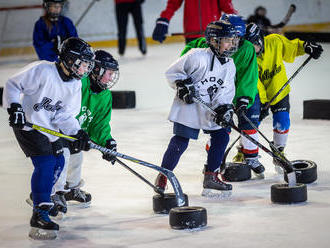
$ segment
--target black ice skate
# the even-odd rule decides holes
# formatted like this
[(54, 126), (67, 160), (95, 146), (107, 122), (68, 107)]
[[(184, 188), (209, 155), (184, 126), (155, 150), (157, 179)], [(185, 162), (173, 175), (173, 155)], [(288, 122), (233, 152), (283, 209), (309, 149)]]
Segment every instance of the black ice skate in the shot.
[(218, 172), (214, 172), (206, 171), (204, 173), (203, 189), (202, 196), (213, 197), (228, 197), (231, 195), (232, 185), (230, 184), (225, 183), (218, 178)]
[[(167, 185), (167, 177), (160, 173), (159, 173), (155, 181), (155, 187), (160, 191), (163, 193), (164, 193)], [(154, 191), (157, 193), (159, 192)]]
[(91, 194), (84, 191), (79, 188), (72, 188), (74, 189), (70, 189), (70, 191), (64, 194), (65, 200), (68, 201), (75, 201), (80, 203), (82, 203), (78, 205), (81, 207), (87, 207), (90, 205), (91, 201)]
[(67, 212), (67, 207), (66, 200), (64, 196), (65, 192), (59, 191), (53, 195), (52, 194), (51, 199), (54, 204), (54, 207), (60, 212), (64, 214)]
[[(55, 202), (54, 204), (49, 211), (49, 215), (53, 217), (56, 217), (57, 216), (59, 211), (58, 208), (57, 209)], [(26, 201), (32, 208), (34, 205), (33, 203), (32, 192), (30, 192), (29, 198), (26, 199)]]
[(264, 174), (263, 172), (265, 171), (265, 167), (259, 162), (258, 157), (253, 157), (255, 158), (246, 158), (244, 162), (246, 163), (246, 165), (250, 167), (250, 168), (254, 173), (257, 178), (262, 179), (264, 178)]
[(31, 229), (29, 233), (29, 237), (33, 239), (40, 240), (46, 240), (55, 239), (57, 236), (57, 232), (59, 229), (59, 225), (49, 219), (49, 212), (53, 205), (52, 203), (42, 203), (38, 206), (34, 207), (32, 216), (30, 222)]

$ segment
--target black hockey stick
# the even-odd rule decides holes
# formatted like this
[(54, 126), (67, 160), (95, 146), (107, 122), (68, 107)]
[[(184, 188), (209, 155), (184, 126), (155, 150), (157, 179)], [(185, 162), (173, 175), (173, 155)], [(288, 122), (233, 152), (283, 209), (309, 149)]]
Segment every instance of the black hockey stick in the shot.
[(85, 16), (86, 16), (89, 11), (96, 2), (97, 1), (101, 1), (99, 0), (92, 0), (92, 1), (87, 7), (83, 13), (81, 15), (77, 21), (76, 20), (75, 26), (77, 27)]
[[(293, 186), (296, 185), (296, 175), (292, 165), (289, 163), (287, 163), (277, 156), (277, 155), (257, 141), (244, 132), (241, 132), (237, 126), (233, 123), (229, 125), (236, 131), (242, 135), (260, 148), (274, 158), (274, 157), (283, 162), (280, 164), (287, 173), (289, 186)], [(201, 99), (198, 97), (193, 97), (194, 101), (207, 109), (214, 115), (216, 115), (216, 112), (206, 103)]]
[[(141, 165), (148, 167), (157, 171), (167, 177), (171, 184), (175, 193), (178, 206), (184, 206), (185, 202), (185, 198), (183, 194), (182, 189), (179, 183), (179, 182), (172, 171), (166, 169), (150, 163), (131, 157), (127, 155), (123, 154), (117, 152), (98, 145), (91, 141), (90, 142), (90, 148), (95, 149), (108, 154), (128, 160)], [(25, 125), (33, 129), (40, 131), (59, 137), (64, 138), (68, 140), (73, 141), (77, 140), (76, 138), (60, 133), (56, 131), (45, 128), (28, 122), (27, 121)]]
[(276, 98), (287, 86), (293, 79), (305, 66), (312, 58), (310, 55), (303, 63), (295, 72), (289, 79), (280, 89), (271, 99), (267, 104), (265, 108), (267, 110), (270, 106), (270, 105)]
[(164, 193), (151, 183), (144, 177), (134, 170), (127, 165), (123, 162), (117, 158), (116, 157), (116, 161), (129, 171), (146, 183), (151, 187), (159, 194), (163, 196), (164, 194)]
[(224, 154), (224, 156), (222, 162), (220, 166), (220, 172), (222, 175), (222, 171), (223, 173), (225, 169), (226, 159), (230, 151), (240, 138), (240, 136), (238, 136), (226, 150)]
[(280, 152), (274, 145), (273, 143), (269, 141), (267, 137), (259, 130), (247, 116), (243, 113), (242, 115), (245, 120), (250, 124), (253, 129), (254, 129), (264, 138), (271, 148), (279, 158), (286, 163), (291, 164), (291, 162), (282, 154)]
[(296, 6), (293, 4), (291, 4), (286, 15), (281, 22), (275, 25), (271, 25), (272, 28), (282, 28), (289, 22), (292, 15), (296, 10)]

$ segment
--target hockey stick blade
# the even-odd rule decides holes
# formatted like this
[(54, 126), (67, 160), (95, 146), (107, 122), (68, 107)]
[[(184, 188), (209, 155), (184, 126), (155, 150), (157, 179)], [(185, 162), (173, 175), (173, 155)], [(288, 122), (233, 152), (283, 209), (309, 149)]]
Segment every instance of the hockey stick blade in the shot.
[[(184, 206), (185, 202), (185, 198), (183, 194), (182, 189), (176, 177), (172, 171), (166, 169), (150, 163), (131, 157), (127, 155), (123, 154), (117, 152), (98, 145), (90, 141), (90, 147), (92, 148), (111, 155), (122, 158), (155, 170), (167, 177), (171, 184), (176, 195), (176, 199), (178, 206)], [(64, 138), (68, 140), (73, 141), (77, 140), (76, 138), (66, 135), (63, 134), (53, 130), (51, 130), (28, 122), (27, 121), (25, 125), (33, 129), (37, 130), (59, 137)]]

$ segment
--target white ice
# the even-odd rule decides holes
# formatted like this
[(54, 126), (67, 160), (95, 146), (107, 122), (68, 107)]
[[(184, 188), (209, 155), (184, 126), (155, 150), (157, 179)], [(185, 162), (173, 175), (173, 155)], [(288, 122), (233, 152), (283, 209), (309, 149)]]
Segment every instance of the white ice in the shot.
[[(30, 191), (30, 179), (33, 167), (29, 159), (24, 157), (7, 122), (8, 116), (6, 110), (0, 109), (1, 128), (0, 133), (0, 247), (131, 247), (153, 248), (158, 247), (260, 247), (267, 248), (290, 247), (310, 247), (325, 248), (330, 246), (330, 176), (329, 159), (330, 121), (322, 120), (302, 120), (302, 101), (309, 99), (330, 99), (329, 67), (330, 45), (324, 44), (324, 53), (319, 61), (312, 60), (292, 82), (291, 105), (292, 121), (286, 153), (289, 160), (304, 159), (315, 161), (318, 166), (318, 181), (308, 186), (308, 201), (302, 204), (284, 205), (273, 204), (270, 200), (270, 185), (283, 182), (282, 178), (276, 175), (271, 157), (261, 150), (261, 161), (266, 167), (265, 179), (234, 183), (232, 197), (228, 199), (209, 199), (201, 196), (202, 186), (202, 170), (206, 155), (204, 148), (208, 136), (201, 134), (199, 140), (190, 142), (188, 150), (184, 154), (174, 172), (180, 182), (184, 192), (188, 194), (191, 206), (204, 206), (208, 211), (208, 226), (202, 230), (182, 231), (170, 229), (168, 215), (158, 215), (153, 213), (152, 204), (153, 189), (119, 165), (112, 165), (102, 160), (100, 152), (94, 150), (84, 154), (83, 177), (86, 182), (84, 189), (93, 195), (91, 208), (80, 209), (71, 205), (65, 219), (57, 221), (60, 226), (58, 239), (51, 241), (31, 241), (27, 237), (32, 208), (24, 202)], [(119, 152), (159, 165), (172, 133), (172, 125), (167, 120), (174, 92), (168, 86), (164, 76), (164, 71), (178, 56), (183, 44), (149, 46), (148, 54), (145, 58), (134, 48), (128, 48), (125, 57), (119, 58), (121, 77), (114, 90), (135, 90), (137, 95), (137, 108), (130, 110), (113, 110), (111, 125), (113, 137), (117, 140)], [(5, 84), (5, 80), (34, 57), (0, 58), (1, 87)], [(134, 169), (153, 182), (157, 174), (154, 170), (126, 161)], [(287, 66), (287, 75), (291, 75), (308, 56), (303, 56)], [(270, 117), (262, 124), (261, 130), (272, 140), (272, 121)], [(231, 135), (231, 141), (238, 136), (234, 130)], [(109, 51), (118, 57), (115, 49)]]

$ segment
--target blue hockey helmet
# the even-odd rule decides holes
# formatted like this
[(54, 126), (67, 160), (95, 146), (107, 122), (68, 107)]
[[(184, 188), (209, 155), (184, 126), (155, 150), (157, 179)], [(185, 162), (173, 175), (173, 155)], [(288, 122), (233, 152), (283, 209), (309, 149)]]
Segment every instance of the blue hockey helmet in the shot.
[(223, 14), (220, 19), (221, 20), (227, 21), (231, 23), (235, 28), (239, 37), (243, 37), (245, 35), (246, 31), (246, 23), (243, 19), (242, 16), (237, 15), (233, 14)]

